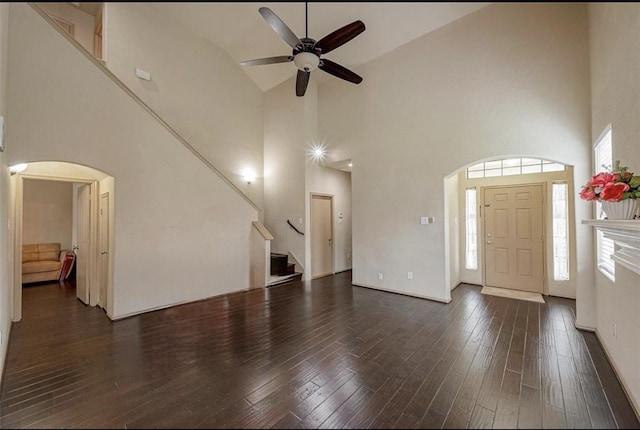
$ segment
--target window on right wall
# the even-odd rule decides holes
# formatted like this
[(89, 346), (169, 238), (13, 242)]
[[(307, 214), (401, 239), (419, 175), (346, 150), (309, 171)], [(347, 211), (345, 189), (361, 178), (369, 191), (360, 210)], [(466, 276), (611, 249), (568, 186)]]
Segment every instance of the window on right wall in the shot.
[[(598, 229), (596, 238), (597, 256), (597, 266), (600, 271), (613, 281), (615, 281), (615, 264), (611, 257), (614, 252), (614, 244), (613, 240), (604, 237), (602, 232)], [(610, 123), (603, 132), (597, 142), (594, 149), (595, 169), (594, 174), (596, 174), (604, 169), (611, 170), (613, 164), (612, 147), (612, 129)], [(596, 201), (596, 219), (603, 219), (604, 215), (601, 203)]]

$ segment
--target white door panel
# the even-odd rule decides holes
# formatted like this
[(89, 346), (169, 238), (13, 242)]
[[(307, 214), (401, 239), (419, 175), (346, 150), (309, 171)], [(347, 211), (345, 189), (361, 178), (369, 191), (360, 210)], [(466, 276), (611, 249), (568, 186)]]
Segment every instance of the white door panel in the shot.
[(78, 213), (77, 238), (78, 246), (76, 250), (76, 292), (77, 298), (86, 304), (90, 304), (89, 297), (89, 266), (88, 262), (90, 249), (90, 209), (91, 205), (90, 196), (90, 185), (84, 185), (78, 188), (77, 193)]
[(312, 195), (311, 202), (311, 272), (312, 278), (329, 275), (333, 273), (333, 253), (332, 220), (332, 196)]
[(485, 214), (484, 218), (485, 246), (485, 271), (486, 285), (542, 293), (544, 281), (543, 246), (543, 194), (541, 184), (524, 186), (485, 188), (484, 192)]

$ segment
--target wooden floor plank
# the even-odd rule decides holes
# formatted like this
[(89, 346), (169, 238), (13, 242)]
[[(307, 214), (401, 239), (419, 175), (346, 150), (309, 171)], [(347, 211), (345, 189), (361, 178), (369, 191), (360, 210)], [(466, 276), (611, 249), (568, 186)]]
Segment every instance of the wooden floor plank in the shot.
[(480, 286), (462, 284), (452, 291), (450, 304), (441, 303), (352, 285), (350, 271), (308, 282), (298, 281), (270, 288), (244, 291), (111, 322), (99, 308), (85, 306), (76, 299), (73, 283), (42, 283), (23, 289), (23, 320), (12, 325), (0, 398), (0, 428), (477, 428), (639, 428), (638, 420), (595, 334), (575, 330), (575, 301), (547, 296), (542, 304), (480, 294)]

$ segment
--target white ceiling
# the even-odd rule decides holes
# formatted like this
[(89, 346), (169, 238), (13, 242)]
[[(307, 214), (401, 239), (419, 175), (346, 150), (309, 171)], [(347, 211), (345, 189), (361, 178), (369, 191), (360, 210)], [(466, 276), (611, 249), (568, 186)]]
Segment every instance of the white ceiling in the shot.
[[(387, 3), (354, 2), (308, 3), (308, 37), (318, 40), (335, 30), (356, 20), (362, 20), (366, 27), (365, 31), (344, 45), (328, 53), (325, 57), (350, 69), (374, 59), (410, 41), (479, 9), (491, 3), (425, 2)], [(257, 11), (261, 7), (268, 7), (300, 38), (305, 37), (305, 2), (269, 3), (223, 2), (209, 3), (205, 2), (193, 3), (189, 2), (167, 3), (147, 3), (173, 20), (189, 28), (192, 32), (222, 48), (237, 62), (275, 56), (290, 55), (292, 50), (272, 29)], [(244, 67), (244, 71), (264, 92), (295, 75), (297, 70), (292, 62), (278, 64)], [(317, 69), (311, 76), (317, 83), (326, 79), (337, 79)]]

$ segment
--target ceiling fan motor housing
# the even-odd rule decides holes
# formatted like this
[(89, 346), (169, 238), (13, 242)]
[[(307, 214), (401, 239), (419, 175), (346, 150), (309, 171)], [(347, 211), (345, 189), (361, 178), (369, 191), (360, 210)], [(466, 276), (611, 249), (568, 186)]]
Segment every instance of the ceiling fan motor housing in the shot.
[(294, 63), (299, 70), (307, 72), (311, 72), (317, 68), (320, 62), (320, 50), (315, 48), (316, 41), (314, 39), (306, 38), (300, 38), (302, 46), (298, 45), (293, 51)]

